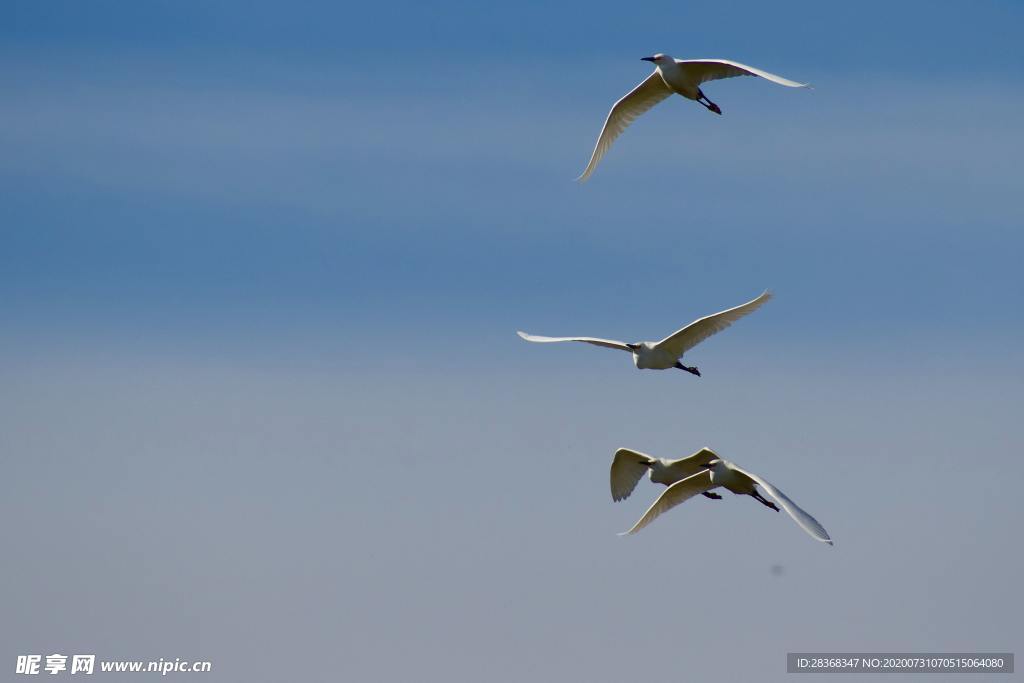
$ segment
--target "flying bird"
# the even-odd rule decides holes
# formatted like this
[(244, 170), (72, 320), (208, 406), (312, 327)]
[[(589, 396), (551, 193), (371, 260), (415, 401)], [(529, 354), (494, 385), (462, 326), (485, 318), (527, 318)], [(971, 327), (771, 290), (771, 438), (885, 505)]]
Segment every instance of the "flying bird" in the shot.
[[(705, 471), (704, 466), (720, 457), (707, 447), (687, 457), (675, 460), (656, 458), (640, 452), (625, 448), (620, 448), (615, 453), (610, 472), (610, 484), (613, 501), (623, 500), (630, 495), (641, 478), (647, 473), (652, 482), (669, 486), (694, 474)], [(708, 498), (721, 499), (719, 494), (708, 491), (702, 494)]]
[(529, 334), (521, 331), (516, 332), (524, 340), (541, 343), (573, 341), (587, 343), (631, 352), (637, 369), (661, 369), (678, 368), (700, 377), (699, 368), (684, 365), (679, 360), (685, 353), (710, 336), (727, 328), (735, 321), (757, 309), (772, 297), (771, 292), (765, 291), (758, 297), (746, 303), (699, 319), (658, 342), (647, 341), (632, 343), (589, 337), (549, 337)]
[(806, 87), (807, 84), (796, 82), (768, 72), (733, 61), (717, 59), (680, 60), (660, 53), (642, 60), (655, 64), (655, 71), (628, 93), (614, 104), (608, 114), (587, 167), (577, 180), (584, 181), (590, 176), (615, 139), (637, 118), (657, 104), (674, 93), (696, 101), (712, 112), (720, 115), (722, 111), (718, 105), (708, 99), (699, 86), (705, 82), (740, 76), (755, 76), (789, 87)]
[[(700, 465), (702, 470), (668, 486), (630, 530), (620, 535), (633, 534), (653, 522), (658, 516), (698, 494), (702, 494), (718, 487), (723, 487), (736, 494), (752, 496), (762, 504), (776, 511), (783, 509), (804, 531), (817, 540), (832, 545), (832, 540), (822, 525), (779, 490), (759, 476), (741, 469), (729, 461), (716, 457)], [(777, 504), (768, 500), (756, 488), (761, 487)]]

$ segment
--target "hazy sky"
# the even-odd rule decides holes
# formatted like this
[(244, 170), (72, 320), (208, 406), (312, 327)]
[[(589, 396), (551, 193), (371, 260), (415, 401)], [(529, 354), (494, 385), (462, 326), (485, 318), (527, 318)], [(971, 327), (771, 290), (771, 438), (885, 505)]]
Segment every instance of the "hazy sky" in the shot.
[[(0, 31), (0, 446), (6, 473), (0, 484), (5, 580), (0, 591), (0, 670), (13, 671), (16, 654), (95, 653), (100, 659), (210, 659), (214, 672), (176, 678), (213, 681), (785, 680), (786, 651), (1022, 651), (1021, 538), (1024, 196), (1024, 9), (1017, 3), (701, 3), (479, 3), (55, 2), (8, 2)], [(612, 503), (606, 482), (611, 455), (620, 445), (674, 458), (706, 445), (767, 478), (820, 519), (837, 543), (829, 549), (747, 497), (690, 501), (635, 537), (619, 538), (661, 490), (644, 481), (626, 503)], [(638, 58), (660, 51), (680, 57), (728, 57), (815, 85), (798, 92), (748, 78), (707, 86), (723, 117), (676, 97), (648, 113), (622, 136), (587, 185), (576, 184), (609, 105), (650, 71)], [(587, 347), (528, 346), (513, 331), (655, 340), (696, 317), (747, 300), (768, 287), (777, 299), (686, 357), (705, 374), (636, 372), (625, 355)]]

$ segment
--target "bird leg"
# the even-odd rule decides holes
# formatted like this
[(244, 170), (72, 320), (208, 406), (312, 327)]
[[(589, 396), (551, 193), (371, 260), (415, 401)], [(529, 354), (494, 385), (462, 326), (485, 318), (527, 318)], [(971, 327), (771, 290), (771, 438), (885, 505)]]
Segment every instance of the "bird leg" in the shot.
[(688, 372), (697, 376), (702, 376), (697, 367), (692, 367), (683, 365), (680, 361), (677, 361), (674, 366), (674, 367)]
[(723, 499), (721, 495), (713, 492), (706, 491), (701, 494), (710, 499), (719, 500)]
[(764, 505), (778, 512), (779, 508), (776, 504), (764, 498), (757, 490), (748, 495), (750, 495)]
[(708, 110), (720, 115), (723, 114), (719, 106), (711, 101), (706, 96), (701, 90), (698, 90), (698, 97), (697, 101), (708, 109)]

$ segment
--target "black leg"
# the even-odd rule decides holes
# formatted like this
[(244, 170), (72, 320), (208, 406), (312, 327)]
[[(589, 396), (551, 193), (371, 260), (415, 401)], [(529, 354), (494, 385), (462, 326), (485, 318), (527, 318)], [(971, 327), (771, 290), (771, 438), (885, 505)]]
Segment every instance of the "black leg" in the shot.
[(697, 376), (702, 376), (697, 367), (684, 366), (681, 362), (677, 361), (674, 366), (674, 367), (688, 372)]
[(779, 507), (774, 503), (769, 501), (762, 496), (757, 490), (750, 494), (754, 498), (764, 505), (776, 511), (780, 511)]
[(708, 110), (720, 115), (723, 114), (719, 106), (711, 101), (702, 91), (698, 90), (699, 97), (697, 101), (708, 109)]
[(712, 492), (704, 491), (706, 492), (702, 492), (702, 495), (710, 499), (721, 500), (722, 496), (719, 494)]

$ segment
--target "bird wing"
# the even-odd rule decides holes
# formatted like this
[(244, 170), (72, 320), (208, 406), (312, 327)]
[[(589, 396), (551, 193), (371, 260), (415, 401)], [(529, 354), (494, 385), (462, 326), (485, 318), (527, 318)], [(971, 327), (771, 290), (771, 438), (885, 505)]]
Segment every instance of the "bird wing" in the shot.
[(743, 304), (699, 319), (693, 322), (657, 343), (655, 348), (667, 350), (678, 357), (707, 338), (727, 328), (735, 321), (757, 309), (772, 297), (771, 292), (765, 291), (755, 299)]
[(625, 448), (620, 448), (615, 453), (610, 472), (610, 483), (613, 500), (618, 501), (625, 499), (630, 495), (639, 481), (648, 470), (646, 463), (652, 462), (653, 458), (645, 454)]
[(634, 120), (671, 94), (670, 90), (656, 70), (631, 91), (615, 103), (610, 110), (600, 134), (587, 167), (577, 180), (584, 181), (589, 177), (614, 141)]
[(712, 482), (710, 470), (703, 470), (666, 488), (631, 529), (619, 535), (633, 534), (646, 526), (663, 513), (687, 500), (692, 497), (715, 487)]
[(704, 448), (689, 456), (675, 460), (668, 461), (663, 471), (656, 474), (653, 469), (651, 473), (652, 482), (670, 485), (703, 470), (704, 466), (715, 460), (719, 460), (719, 456), (708, 448)]
[(763, 489), (770, 496), (779, 503), (782, 507), (799, 526), (816, 540), (833, 545), (833, 542), (824, 527), (814, 518), (800, 507), (781, 491), (757, 475), (733, 466), (733, 470), (747, 477)]
[(676, 461), (672, 465), (681, 465), (685, 464), (686, 467), (691, 468), (695, 471), (702, 466), (720, 458), (717, 453), (706, 447), (691, 455)]
[(598, 338), (584, 337), (551, 337), (529, 334), (521, 331), (517, 331), (518, 335), (525, 340), (532, 342), (543, 343), (572, 341), (577, 342), (583, 342), (614, 349), (630, 351), (632, 350), (623, 342)]
[(681, 60), (676, 59), (676, 63), (680, 65), (689, 78), (699, 85), (703, 82), (740, 76), (757, 76), (781, 85), (789, 87), (807, 87), (808, 84), (796, 82), (774, 74), (749, 66), (734, 61), (717, 59)]

